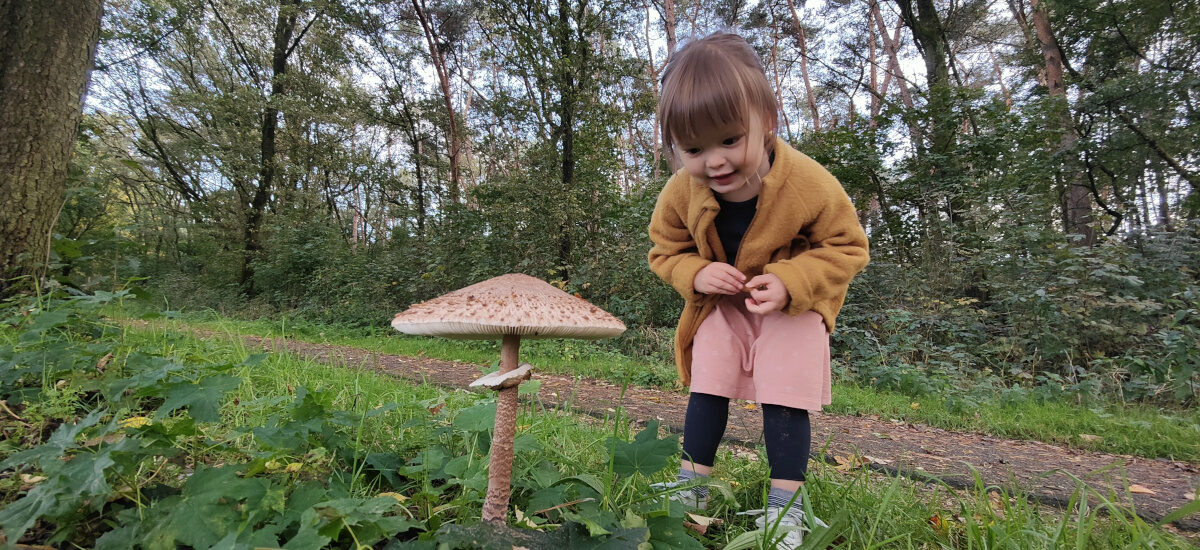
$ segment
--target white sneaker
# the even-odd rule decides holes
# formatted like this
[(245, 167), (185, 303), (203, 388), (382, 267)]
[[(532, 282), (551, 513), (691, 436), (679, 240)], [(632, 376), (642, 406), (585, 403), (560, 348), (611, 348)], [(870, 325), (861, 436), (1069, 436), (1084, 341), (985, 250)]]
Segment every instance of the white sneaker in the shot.
[[(810, 530), (809, 523), (800, 504), (796, 503), (788, 509), (777, 506), (768, 506), (765, 510), (759, 509), (739, 513), (739, 515), (759, 515), (755, 522), (758, 529), (771, 532), (772, 536), (770, 540), (774, 542), (776, 550), (794, 550), (802, 545), (804, 532)], [(820, 527), (827, 528), (827, 524), (820, 519), (813, 516), (813, 525)]]
[[(707, 496), (700, 494), (695, 485), (695, 480), (681, 480), (673, 482), (655, 483), (648, 486), (653, 490), (657, 492), (668, 491), (666, 499), (670, 502), (678, 502), (689, 508), (703, 510), (707, 508)], [(677, 488), (686, 485), (693, 485), (693, 486), (679, 489)]]

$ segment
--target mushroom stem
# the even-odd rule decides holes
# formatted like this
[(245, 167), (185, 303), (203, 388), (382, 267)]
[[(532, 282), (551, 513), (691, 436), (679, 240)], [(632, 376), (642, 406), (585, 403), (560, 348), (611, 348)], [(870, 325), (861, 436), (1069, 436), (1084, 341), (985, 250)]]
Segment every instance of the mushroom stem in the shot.
[[(489, 480), (482, 515), (483, 521), (496, 522), (505, 522), (510, 494), (516, 418), (518, 409), (518, 387), (513, 387), (498, 391), (497, 409), (489, 459)], [(500, 365), (500, 373), (511, 371), (517, 368), (520, 336), (516, 335), (503, 335)]]

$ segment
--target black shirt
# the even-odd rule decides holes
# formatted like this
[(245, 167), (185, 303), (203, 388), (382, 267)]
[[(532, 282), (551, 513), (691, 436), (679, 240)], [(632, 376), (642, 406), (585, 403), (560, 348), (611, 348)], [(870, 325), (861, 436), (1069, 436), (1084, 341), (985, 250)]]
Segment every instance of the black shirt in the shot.
[(741, 242), (756, 212), (757, 196), (743, 202), (730, 202), (716, 196), (720, 209), (715, 219), (715, 225), (722, 245), (730, 265), (735, 265), (736, 257)]

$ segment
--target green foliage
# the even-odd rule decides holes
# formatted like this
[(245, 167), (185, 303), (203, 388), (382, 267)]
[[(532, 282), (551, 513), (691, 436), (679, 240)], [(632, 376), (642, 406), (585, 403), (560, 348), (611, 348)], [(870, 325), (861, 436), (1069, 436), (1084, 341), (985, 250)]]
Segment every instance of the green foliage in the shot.
[[(318, 548), (348, 535), (362, 541), (378, 540), (420, 525), (392, 514), (399, 502), (391, 497), (362, 497), (343, 484), (293, 484), (279, 476), (262, 476), (264, 459), (239, 464), (237, 452), (221, 458), (196, 453), (198, 446), (218, 434), (213, 431), (225, 395), (239, 386), (242, 378), (226, 373), (251, 367), (264, 358), (259, 354), (239, 363), (181, 362), (164, 357), (121, 350), (113, 332), (92, 330), (97, 307), (124, 294), (43, 301), (19, 322), (18, 343), (0, 350), (13, 366), (38, 357), (40, 369), (7, 368), (2, 390), (11, 405), (24, 396), (23, 411), (39, 410), (61, 386), (78, 391), (70, 405), (46, 420), (61, 423), (42, 443), (31, 433), (32, 446), (7, 455), (0, 467), (39, 477), (35, 486), (0, 510), (0, 528), (15, 542), (37, 525), (37, 538), (52, 543), (92, 540), (101, 548), (163, 548), (242, 544)], [(293, 409), (253, 432), (265, 448), (293, 454), (317, 446), (353, 455), (348, 438), (340, 434), (354, 424), (300, 387)], [(159, 475), (175, 476), (181, 484), (169, 483)], [(321, 435), (317, 440), (303, 437), (310, 432)], [(228, 462), (215, 468), (206, 461)], [(283, 442), (282, 449), (269, 444)]]
[[(99, 308), (130, 293), (47, 299), (6, 311), (15, 327), (0, 353), (5, 363), (0, 388), (7, 402), (31, 421), (41, 414), (55, 429), (15, 435), (20, 447), (7, 447), (0, 468), (33, 481), (22, 489), (6, 485), (0, 509), (0, 528), (12, 543), (21, 540), (112, 548), (237, 547), (360, 548), (390, 540), (417, 544), (416, 537), (456, 544), (460, 517), (477, 515), (487, 486), (486, 458), (496, 405), (493, 399), (475, 400), (474, 406), (444, 408), (445, 403), (385, 403), (360, 413), (335, 409), (333, 392), (296, 386), (291, 397), (264, 396), (251, 405), (271, 411), (258, 421), (227, 422), (245, 406), (228, 408), (229, 395), (245, 393), (244, 382), (268, 358), (258, 353), (233, 362), (192, 355), (169, 356), (126, 348), (118, 332), (97, 321)], [(587, 475), (563, 476), (557, 466), (540, 458), (518, 461), (514, 487), (514, 504), (525, 509), (543, 499), (573, 496), (595, 504), (560, 511), (569, 521), (546, 540), (572, 540), (586, 547), (634, 547), (648, 541), (674, 548), (696, 548), (699, 544), (682, 532), (682, 516), (640, 516), (631, 509), (635, 475), (656, 475), (679, 450), (677, 435), (659, 440), (655, 424), (631, 442), (612, 437), (613, 469), (605, 481)], [(382, 446), (362, 440), (364, 424), (385, 419), (413, 436)], [(515, 445), (519, 457), (543, 452), (536, 439), (522, 435)]]
[[(681, 299), (646, 268), (647, 225), (669, 163), (657, 156), (652, 123), (661, 56), (648, 13), (631, 3), (585, 2), (576, 11), (533, 1), (430, 4), (425, 8), (451, 81), (450, 113), (439, 87), (426, 84), (432, 59), (422, 32), (397, 31), (389, 21), (414, 22), (403, 5), (300, 1), (287, 72), (271, 80), (275, 4), (199, 4), (194, 0), (137, 0), (113, 5), (106, 15), (90, 112), (81, 127), (68, 193), (50, 252), (55, 285), (110, 292), (141, 278), (170, 308), (214, 309), (246, 318), (282, 316), (375, 329), (407, 305), (504, 273), (521, 272), (545, 279), (614, 313), (630, 327), (624, 335), (601, 345), (616, 353), (668, 365)], [(937, 95), (905, 83), (916, 98), (911, 107), (885, 89), (871, 120), (862, 116), (862, 52), (872, 51), (861, 10), (812, 11), (812, 79), (822, 131), (810, 131), (808, 106), (785, 92), (782, 135), (802, 135), (795, 145), (836, 174), (857, 206), (871, 238), (873, 262), (854, 282), (833, 343), (844, 376), (919, 396), (937, 392), (963, 411), (981, 400), (1098, 398), (1191, 406), (1197, 398), (1196, 225), (1200, 204), (1191, 157), (1200, 129), (1195, 104), (1197, 45), (1195, 0), (1177, 6), (1059, 0), (1044, 2), (1051, 29), (1063, 47), (1067, 98), (1047, 96), (1044, 55), (1015, 25), (971, 2), (946, 17), (947, 41), (988, 56), (956, 55), (958, 80)], [(769, 45), (763, 37), (791, 35), (790, 14), (724, 4), (696, 11), (698, 29), (720, 24), (744, 28), (785, 90), (791, 81), (795, 40)], [(263, 250), (248, 254), (248, 226), (264, 166), (262, 122), (268, 108), (279, 111), (272, 184), (256, 238)], [(1088, 250), (1069, 233), (1063, 197), (1077, 184), (1087, 185), (1099, 245)], [(674, 380), (668, 368), (630, 374), (634, 383), (665, 386)], [(458, 189), (451, 190), (450, 150), (459, 153)], [(245, 261), (255, 276), (246, 287), (241, 278)], [(842, 34), (829, 42), (820, 22)]]
[(668, 459), (678, 453), (681, 449), (677, 434), (662, 439), (658, 438), (658, 422), (649, 422), (647, 427), (636, 435), (633, 442), (627, 443), (616, 438), (609, 439), (609, 449), (612, 454), (613, 472), (621, 476), (632, 476), (636, 473), (645, 476), (650, 476), (666, 467)]
[[(761, 456), (755, 461), (723, 454), (710, 484), (716, 499), (708, 514), (722, 520), (701, 536), (684, 529), (682, 511), (664, 506), (646, 484), (673, 473), (680, 452), (677, 435), (660, 436), (657, 424), (634, 431), (620, 413), (596, 427), (581, 427), (575, 416), (526, 411), (521, 415), (511, 502), (516, 518), (503, 528), (476, 522), (486, 485), (486, 453), (495, 401), (489, 397), (401, 384), (352, 369), (320, 366), (141, 329), (115, 331), (97, 314), (100, 307), (126, 293), (61, 299), (4, 310), (6, 329), (0, 332), (0, 357), (43, 357), (53, 376), (29, 374), (3, 381), (6, 396), (17, 386), (27, 388), (25, 401), (7, 401), (15, 414), (0, 419), (7, 437), (0, 449), (0, 470), (9, 473), (0, 484), (0, 526), (12, 542), (105, 548), (242, 547), (331, 548), (488, 548), (504, 542), (534, 548), (719, 548), (758, 537), (748, 519), (733, 512), (761, 500), (769, 475)], [(835, 526), (831, 531), (809, 534), (813, 545), (830, 537), (837, 547), (976, 547), (1006, 539), (1023, 548), (1045, 540), (1065, 540), (1091, 548), (1184, 547), (1180, 542), (1080, 484), (1077, 502), (1098, 502), (1107, 512), (1097, 517), (1094, 505), (1077, 505), (1070, 514), (1047, 512), (1020, 495), (987, 486), (965, 492), (860, 472), (843, 473), (816, 461), (807, 487), (815, 513)], [(212, 421), (192, 405), (154, 417), (169, 404), (164, 394), (185, 380), (202, 388), (228, 377), (240, 378), (242, 385), (217, 397), (219, 419)], [(1195, 512), (1195, 503), (1174, 514)]]
[[(965, 393), (977, 399), (1007, 392), (1014, 400), (1076, 397), (1089, 400), (1114, 395), (1121, 401), (1161, 401), (1190, 404), (1197, 399), (1196, 365), (1200, 362), (1195, 297), (1200, 295), (1193, 266), (1200, 258), (1195, 226), (1186, 231), (1140, 235), (1125, 243), (1113, 242), (1089, 249), (1075, 247), (1043, 231), (1012, 231), (1012, 238), (974, 251), (939, 274), (939, 280), (914, 277), (898, 265), (877, 260), (853, 286), (851, 301), (843, 311), (835, 338), (846, 373), (863, 382), (897, 389), (913, 394), (963, 394), (961, 380), (972, 380), (975, 386)], [(942, 289), (958, 286), (951, 294)]]

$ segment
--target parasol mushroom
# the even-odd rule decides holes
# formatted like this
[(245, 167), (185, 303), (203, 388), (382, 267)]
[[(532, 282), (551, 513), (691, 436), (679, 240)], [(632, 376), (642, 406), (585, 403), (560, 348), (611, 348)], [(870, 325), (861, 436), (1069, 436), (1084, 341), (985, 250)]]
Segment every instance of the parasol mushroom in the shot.
[(517, 384), (529, 378), (531, 366), (524, 364), (517, 367), (520, 338), (568, 338), (597, 339), (618, 336), (626, 327), (619, 319), (582, 299), (571, 295), (537, 278), (520, 274), (508, 274), (484, 281), (412, 306), (394, 317), (391, 326), (402, 333), (465, 339), (502, 339), (500, 371), (483, 377), (470, 384), (498, 390), (498, 401), (489, 467), (489, 479), (482, 517), (484, 521), (505, 522), (510, 491), (518, 391)]

